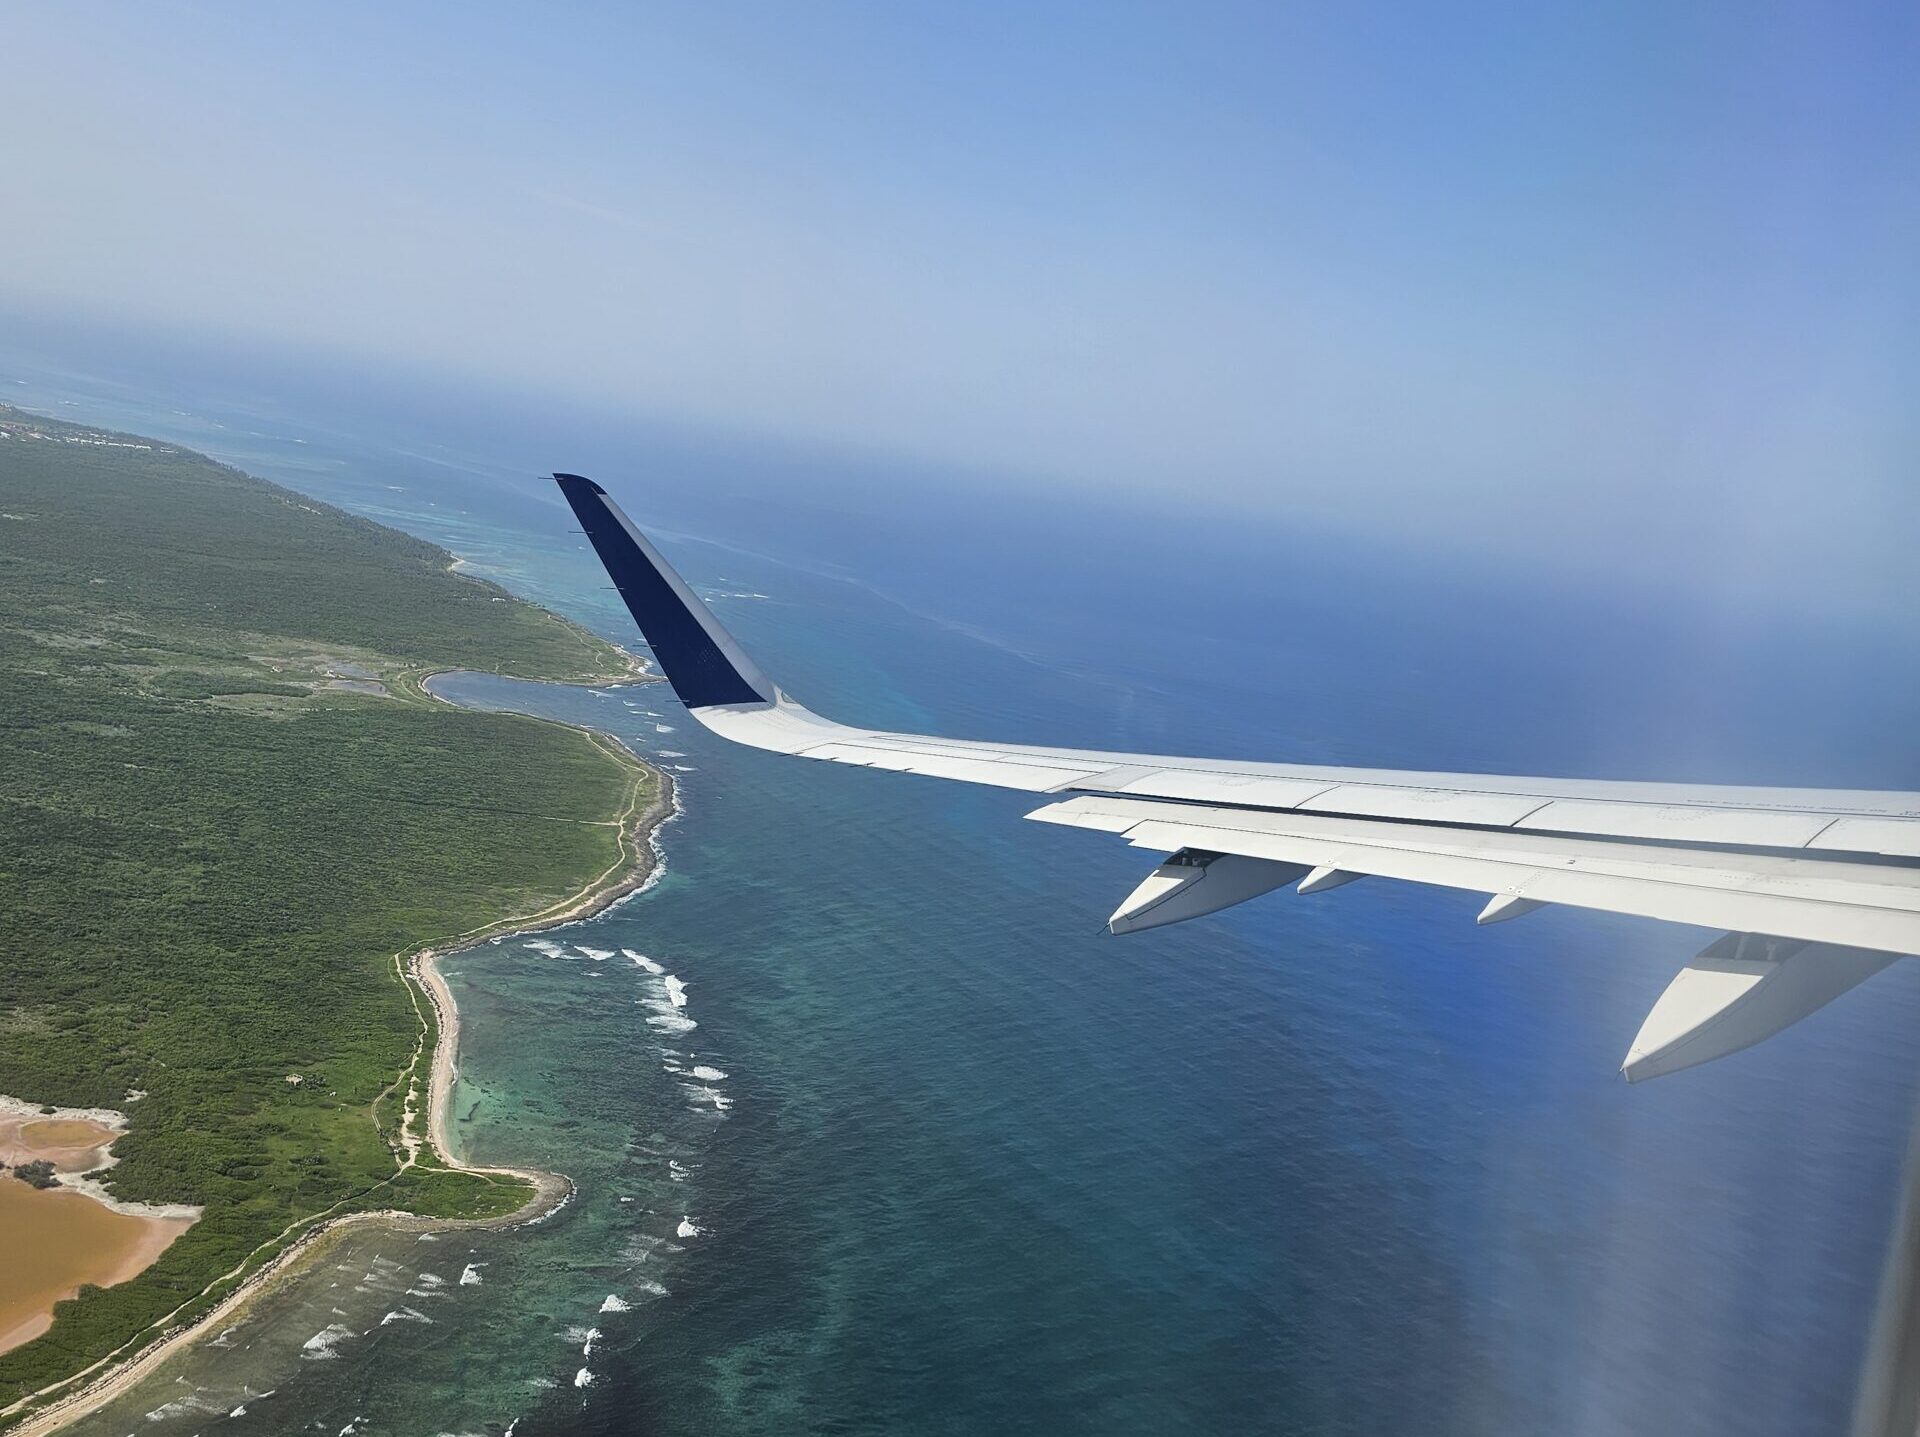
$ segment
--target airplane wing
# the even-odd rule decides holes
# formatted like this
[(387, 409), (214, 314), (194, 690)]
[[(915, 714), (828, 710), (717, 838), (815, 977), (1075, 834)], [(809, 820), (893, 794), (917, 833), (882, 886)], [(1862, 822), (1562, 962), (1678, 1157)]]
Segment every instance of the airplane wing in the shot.
[(734, 742), (802, 757), (1023, 790), (1050, 797), (1028, 818), (1114, 834), (1165, 858), (1120, 905), (1108, 923), (1112, 933), (1130, 933), (1201, 916), (1290, 884), (1309, 895), (1368, 875), (1446, 886), (1486, 895), (1479, 923), (1500, 922), (1553, 903), (1727, 930), (1683, 969), (1651, 1010), (1622, 1066), (1629, 1081), (1662, 1075), (1737, 1051), (1780, 1031), (1904, 955), (1920, 955), (1920, 793), (1566, 780), (1226, 761), (990, 743), (850, 727), (815, 714), (779, 690), (598, 484), (575, 474), (554, 476), (682, 703), (704, 727)]

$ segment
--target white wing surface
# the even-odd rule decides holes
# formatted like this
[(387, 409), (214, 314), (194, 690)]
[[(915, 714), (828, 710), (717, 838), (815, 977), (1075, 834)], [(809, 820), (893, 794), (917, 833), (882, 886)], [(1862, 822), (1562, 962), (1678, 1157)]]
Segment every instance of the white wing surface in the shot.
[(1029, 818), (1120, 835), (1137, 847), (1169, 855), (1114, 912), (1111, 931), (1134, 932), (1214, 912), (1289, 883), (1310, 894), (1365, 875), (1434, 884), (1486, 895), (1480, 923), (1508, 920), (1547, 903), (1598, 909), (1726, 930), (1675, 979), (1643, 1025), (1622, 1068), (1629, 1080), (1661, 1075), (1750, 1046), (1823, 1005), (1900, 956), (1920, 954), (1920, 793), (1591, 781), (1256, 763), (999, 744), (853, 728), (816, 715), (777, 689), (599, 486), (577, 475), (554, 476), (684, 705), (707, 728), (728, 740), (792, 755), (1050, 795)]

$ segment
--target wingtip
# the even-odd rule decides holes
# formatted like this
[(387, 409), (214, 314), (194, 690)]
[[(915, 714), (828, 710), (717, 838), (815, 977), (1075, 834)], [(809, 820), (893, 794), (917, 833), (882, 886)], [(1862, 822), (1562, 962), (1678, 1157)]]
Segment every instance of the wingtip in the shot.
[(598, 484), (582, 475), (562, 472), (555, 472), (551, 477), (565, 490), (576, 485), (594, 494), (604, 496), (606, 491)]

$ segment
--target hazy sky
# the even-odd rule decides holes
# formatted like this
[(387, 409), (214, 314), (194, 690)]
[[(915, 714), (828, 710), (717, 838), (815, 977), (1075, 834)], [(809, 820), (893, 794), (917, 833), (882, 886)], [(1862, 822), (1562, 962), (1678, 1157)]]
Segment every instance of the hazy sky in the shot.
[(1008, 480), (1087, 486), (1593, 561), (1643, 550), (1766, 582), (1857, 590), (1912, 571), (1920, 511), (1920, 13), (1915, 4), (1301, 5), (828, 4), (636, 6), (16, 4), (6, 7), (7, 80), (0, 87), (0, 303), (87, 311), (400, 361), (770, 435), (823, 438)]

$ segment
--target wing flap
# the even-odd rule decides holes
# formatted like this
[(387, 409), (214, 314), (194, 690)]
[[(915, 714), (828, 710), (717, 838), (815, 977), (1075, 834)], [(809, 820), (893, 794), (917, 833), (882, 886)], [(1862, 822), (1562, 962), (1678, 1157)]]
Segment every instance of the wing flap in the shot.
[(1442, 828), (1310, 815), (1238, 811), (1156, 801), (1086, 796), (1047, 805), (1029, 818), (1120, 833), (1136, 845), (1167, 853), (1189, 847), (1495, 894), (1521, 894), (1534, 901), (1612, 911), (1690, 924), (1903, 953), (1920, 952), (1920, 872), (1859, 864), (1747, 854), (1699, 853), (1621, 842)]

